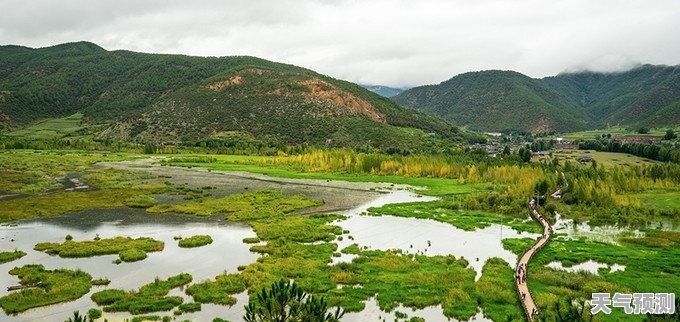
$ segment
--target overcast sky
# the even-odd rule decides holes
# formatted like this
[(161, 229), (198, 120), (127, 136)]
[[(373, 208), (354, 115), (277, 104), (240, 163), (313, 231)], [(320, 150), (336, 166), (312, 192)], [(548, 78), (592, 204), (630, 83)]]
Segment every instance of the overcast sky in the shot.
[(441, 1), (431, 0), (383, 1), (281, 0), (269, 1), (247, 0), (208, 1), (74, 0), (33, 1), (19, 0), (0, 0), (0, 44), (15, 44), (38, 47), (79, 40), (92, 41), (107, 49), (126, 49), (145, 52), (174, 53), (207, 56), (250, 55), (307, 67), (331, 76), (361, 83), (406, 86), (438, 83), (462, 72), (489, 69), (512, 69), (537, 78), (565, 71), (587, 69), (601, 71), (617, 71), (643, 63), (680, 65), (680, 0), (573, 0)]

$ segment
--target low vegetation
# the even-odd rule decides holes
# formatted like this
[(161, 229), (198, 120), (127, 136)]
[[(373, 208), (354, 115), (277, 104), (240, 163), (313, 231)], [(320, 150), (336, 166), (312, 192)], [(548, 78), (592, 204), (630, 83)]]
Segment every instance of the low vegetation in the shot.
[(475, 284), (475, 291), (478, 297), (478, 303), (485, 313), (485, 316), (489, 318), (493, 321), (503, 322), (504, 321), (523, 321), (524, 315), (516, 292), (513, 278), (514, 274), (514, 269), (508, 265), (508, 263), (498, 258), (490, 258), (484, 265), (480, 279)]
[[(476, 313), (478, 304), (474, 270), (468, 267), (467, 261), (450, 256), (422, 256), (408, 255), (398, 251), (367, 251), (356, 247), (345, 250), (359, 256), (353, 262), (328, 266), (333, 254), (337, 252), (337, 245), (331, 242), (343, 231), (330, 223), (339, 216), (327, 215), (307, 216), (285, 215), (280, 211), (272, 211), (271, 204), (282, 204), (287, 199), (297, 200), (295, 196), (287, 196), (277, 193), (275, 200), (259, 203), (258, 210), (270, 209), (267, 217), (242, 214), (238, 218), (251, 225), (264, 245), (253, 245), (251, 251), (267, 254), (256, 262), (241, 268), (238, 274), (221, 274), (213, 280), (199, 282), (188, 287), (187, 292), (197, 303), (212, 303), (232, 306), (237, 301), (232, 295), (248, 290), (254, 300), (261, 292), (280, 280), (294, 279), (296, 284), (304, 291), (325, 298), (330, 306), (340, 306), (346, 311), (362, 311), (365, 301), (375, 296), (382, 310), (390, 310), (401, 304), (414, 308), (422, 308), (433, 305), (442, 304), (445, 316), (467, 319)], [(273, 198), (272, 192), (251, 192), (233, 196), (234, 200), (251, 199), (249, 195), (265, 193)], [(512, 284), (512, 275), (508, 275), (502, 283)], [(504, 277), (493, 277), (499, 281)], [(347, 286), (338, 289), (338, 285)], [(308, 202), (299, 204), (315, 204)]]
[(302, 196), (292, 196), (288, 198), (283, 198), (281, 192), (265, 190), (254, 193), (233, 195), (222, 198), (205, 198), (194, 201), (171, 205), (157, 205), (146, 210), (150, 212), (169, 212), (191, 214), (201, 216), (207, 216), (219, 214), (228, 215), (228, 219), (232, 221), (246, 221), (269, 218), (273, 214), (279, 214), (288, 213), (298, 209), (320, 204), (320, 202), (311, 200)]
[(111, 281), (107, 278), (101, 278), (97, 279), (93, 279), (91, 283), (92, 283), (92, 285), (100, 286), (104, 286), (109, 285)]
[[(118, 161), (133, 157), (125, 154), (109, 154), (93, 152), (60, 152), (2, 151), (0, 156), (0, 191), (20, 195), (14, 198), (0, 199), (0, 223), (39, 216), (57, 216), (62, 214), (96, 208), (112, 208), (125, 206), (124, 201), (143, 195), (149, 195), (164, 192), (169, 187), (163, 182), (152, 179), (158, 179), (151, 175), (119, 170), (90, 168), (97, 161)], [(83, 191), (66, 191), (60, 181), (69, 173), (80, 173), (82, 181), (94, 188)]]
[(9, 251), (4, 252), (0, 252), (0, 264), (1, 264), (13, 261), (18, 259), (21, 258), (26, 255), (26, 253), (22, 251), (17, 250), (9, 252)]
[(145, 259), (147, 256), (147, 252), (153, 252), (162, 251), (164, 247), (164, 243), (151, 238), (143, 237), (135, 239), (128, 237), (119, 236), (113, 238), (93, 240), (89, 241), (79, 241), (67, 240), (62, 243), (40, 243), (35, 246), (34, 250), (43, 251), (52, 255), (57, 255), (61, 257), (87, 257), (114, 254), (118, 254), (120, 259), (125, 262), (132, 262)]
[(184, 313), (189, 313), (196, 312), (201, 310), (201, 303), (192, 302), (190, 303), (184, 303), (179, 305), (177, 311), (175, 311), (180, 313), (175, 315), (180, 315)]
[(124, 201), (124, 204), (129, 207), (138, 208), (147, 208), (152, 206), (156, 204), (155, 199), (152, 197), (148, 195), (137, 195), (139, 196), (134, 196), (129, 198)]
[(119, 259), (124, 262), (134, 262), (139, 261), (144, 259), (148, 256), (146, 252), (146, 251), (136, 248), (129, 248), (127, 249), (122, 250), (117, 254), (119, 255)]
[(244, 291), (246, 287), (241, 277), (236, 274), (225, 274), (219, 275), (212, 281), (205, 281), (193, 284), (188, 287), (186, 291), (188, 295), (192, 296), (195, 301), (199, 303), (211, 303), (225, 305), (232, 305), (236, 304), (236, 298), (230, 295), (242, 292)]
[(0, 298), (0, 305), (7, 314), (13, 314), (25, 311), (32, 308), (70, 301), (77, 299), (88, 293), (91, 287), (92, 276), (80, 270), (69, 270), (65, 269), (47, 270), (41, 265), (24, 265), (26, 266), (13, 268), (9, 273), (16, 276), (20, 279), (20, 284), (27, 287), (19, 291), (12, 292)]
[[(168, 185), (144, 174), (88, 168), (95, 160), (124, 159), (130, 156), (83, 155), (81, 160), (78, 156), (21, 152), (15, 158), (0, 153), (1, 168), (11, 170), (0, 175), (0, 190), (26, 193), (31, 197), (0, 200), (0, 219), (46, 214), (51, 205), (58, 212), (95, 206), (96, 192), (102, 191), (101, 205), (148, 207), (152, 213), (182, 213), (200, 216), (215, 216), (250, 225), (258, 236), (244, 239), (253, 252), (264, 254), (256, 262), (238, 267), (238, 273), (223, 273), (214, 278), (189, 285), (186, 290), (195, 303), (182, 304), (182, 298), (167, 295), (171, 288), (187, 284), (186, 278), (155, 282), (135, 291), (108, 289), (95, 293), (92, 297), (105, 311), (138, 314), (175, 310), (180, 314), (204, 303), (231, 305), (236, 304), (235, 294), (248, 291), (252, 303), (265, 290), (281, 280), (292, 280), (304, 292), (324, 297), (329, 307), (340, 307), (346, 311), (362, 311), (366, 300), (375, 297), (381, 309), (390, 310), (400, 305), (413, 308), (441, 305), (446, 316), (462, 320), (470, 318), (481, 306), (488, 318), (496, 322), (504, 322), (508, 315), (518, 320), (522, 313), (513, 290), (513, 269), (498, 258), (487, 261), (479, 281), (465, 260), (451, 256), (426, 256), (410, 255), (397, 250), (387, 251), (368, 250), (355, 245), (341, 251), (357, 255), (353, 262), (329, 265), (333, 257), (342, 256), (335, 241), (347, 233), (332, 223), (344, 217), (335, 215), (299, 215), (295, 212), (321, 203), (299, 195), (285, 195), (279, 191), (265, 190), (218, 197), (208, 193), (191, 191), (192, 198), (167, 204), (156, 194)], [(551, 220), (555, 209), (565, 217), (596, 225), (620, 224), (640, 227), (646, 236), (621, 238), (618, 245), (557, 238), (532, 261), (529, 277), (532, 289), (548, 321), (556, 321), (555, 305), (571, 298), (581, 301), (592, 291), (662, 291), (680, 287), (675, 279), (680, 238), (673, 233), (644, 228), (649, 221), (680, 219), (680, 207), (676, 203), (680, 173), (679, 165), (658, 162), (648, 165), (581, 165), (555, 158), (525, 164), (518, 153), (507, 154), (503, 159), (490, 159), (479, 153), (457, 151), (448, 155), (421, 155), (403, 152), (390, 154), (341, 150), (311, 150), (301, 154), (270, 157), (222, 156), (178, 156), (165, 164), (202, 167), (212, 170), (245, 170), (285, 177), (409, 184), (426, 188), (425, 193), (442, 197), (439, 201), (388, 205), (368, 210), (372, 214), (402, 216), (437, 220), (465, 230), (472, 230), (499, 223), (521, 231), (538, 232), (538, 225), (526, 221), (527, 199), (539, 185), (542, 192), (568, 186), (560, 202), (548, 199), (540, 210)], [(118, 254), (121, 261), (145, 258), (147, 250), (142, 247), (115, 248), (135, 240), (128, 239), (119, 243), (107, 239), (38, 244), (36, 249), (66, 257)], [(589, 259), (604, 263), (626, 265), (625, 271), (600, 270), (599, 275), (558, 271), (545, 267), (550, 261), (561, 261), (566, 267)], [(75, 167), (85, 182), (102, 190), (73, 193), (62, 192), (55, 180), (65, 177), (68, 167)], [(503, 244), (518, 255), (530, 246), (530, 240), (506, 239)], [(203, 244), (209, 236), (192, 236), (177, 243)], [(26, 207), (28, 214), (11, 213), (6, 207)], [(614, 321), (623, 317), (614, 315), (601, 321)], [(131, 193), (137, 183), (144, 188)], [(114, 202), (103, 200), (109, 194)], [(88, 285), (104, 283), (90, 280)]]
[[(568, 297), (581, 300), (590, 299), (592, 292), (619, 292), (623, 293), (646, 292), (666, 292), (680, 287), (680, 281), (675, 276), (680, 273), (680, 232), (650, 230), (642, 237), (625, 237), (619, 240), (620, 245), (614, 245), (581, 239), (573, 240), (558, 238), (551, 241), (532, 261), (529, 266), (529, 278), (532, 291), (539, 305), (549, 318), (554, 318), (553, 308), (556, 302)], [(599, 269), (597, 276), (586, 272), (574, 273), (544, 267), (549, 263), (555, 261), (560, 262), (566, 267), (585, 262), (589, 260), (610, 265), (616, 264), (625, 266), (624, 270), (612, 271), (607, 268)], [(640, 315), (632, 316), (624, 315), (622, 310), (613, 310), (612, 316), (598, 315), (600, 321), (642, 321), (645, 317)], [(503, 241), (504, 246), (517, 254), (521, 254), (533, 241), (526, 239), (507, 239)]]
[(143, 315), (141, 316), (136, 316), (131, 319), (131, 322), (156, 321), (171, 321), (171, 317), (167, 316), (162, 317), (158, 315)]
[(191, 248), (204, 246), (212, 243), (213, 239), (208, 235), (195, 235), (190, 237), (181, 239), (178, 243), (179, 247), (186, 248)]
[(247, 237), (243, 239), (243, 242), (247, 244), (256, 244), (260, 242), (260, 239), (257, 237)]
[(424, 219), (430, 219), (450, 224), (458, 228), (469, 231), (484, 228), (494, 224), (501, 224), (509, 226), (519, 231), (524, 231), (540, 233), (542, 229), (534, 223), (526, 221), (527, 217), (526, 211), (516, 212), (516, 210), (508, 207), (508, 213), (495, 213), (477, 210), (465, 210), (466, 203), (462, 203), (468, 199), (461, 198), (461, 202), (454, 199), (447, 199), (431, 202), (422, 202), (390, 204), (377, 208), (368, 208), (369, 213), (373, 215), (387, 215), (403, 217), (410, 217)]
[(87, 315), (90, 320), (95, 320), (101, 317), (102, 315), (102, 311), (98, 309), (94, 308), (88, 310)]
[(128, 312), (132, 314), (143, 314), (162, 311), (169, 311), (183, 303), (182, 297), (174, 296), (167, 296), (168, 292), (172, 289), (188, 284), (192, 281), (192, 276), (185, 273), (173, 276), (165, 280), (161, 280), (157, 278), (154, 282), (144, 285), (137, 291), (127, 291), (116, 289), (109, 289), (97, 292), (91, 295), (91, 299), (99, 305), (104, 306), (103, 310), (107, 312)]

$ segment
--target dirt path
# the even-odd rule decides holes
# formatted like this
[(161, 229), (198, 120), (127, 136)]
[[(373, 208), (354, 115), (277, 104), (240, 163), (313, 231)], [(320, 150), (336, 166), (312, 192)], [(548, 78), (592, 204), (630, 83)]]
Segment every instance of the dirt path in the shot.
[[(350, 209), (376, 198), (382, 193), (378, 190), (405, 189), (407, 186), (394, 185), (383, 183), (367, 183), (330, 180), (293, 179), (273, 177), (249, 172), (209, 170), (195, 167), (160, 166), (160, 157), (117, 162), (103, 162), (96, 164), (96, 167), (117, 169), (150, 173), (179, 186), (186, 186), (199, 189), (203, 187), (212, 187), (216, 189), (204, 190), (210, 192), (215, 198), (242, 192), (266, 189), (277, 189), (288, 195), (295, 194), (302, 194), (311, 198), (324, 201), (323, 205), (307, 209), (304, 213), (320, 213), (340, 211)], [(170, 203), (174, 200), (165, 200)]]
[(534, 321), (534, 318), (538, 315), (539, 310), (529, 290), (527, 280), (527, 268), (530, 261), (535, 254), (548, 243), (549, 240), (552, 233), (552, 229), (549, 223), (536, 209), (536, 204), (533, 198), (529, 204), (530, 213), (533, 219), (538, 221), (544, 227), (542, 237), (529, 249), (523, 254), (517, 264), (516, 271), (515, 281), (517, 288), (519, 297), (524, 309), (528, 321)]

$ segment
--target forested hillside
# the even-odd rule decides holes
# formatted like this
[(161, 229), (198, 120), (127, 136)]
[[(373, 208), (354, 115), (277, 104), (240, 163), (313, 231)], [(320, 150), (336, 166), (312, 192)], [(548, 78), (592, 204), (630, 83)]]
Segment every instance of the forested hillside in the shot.
[(419, 145), (424, 138), (453, 142), (466, 140), (471, 137), (443, 121), (400, 106), (355, 84), (331, 78), (300, 67), (272, 62), (253, 57), (195, 57), (176, 55), (147, 54), (125, 51), (107, 51), (93, 43), (79, 42), (38, 49), (15, 46), (0, 46), (0, 126), (6, 132), (21, 128), (38, 121), (81, 113), (84, 125), (97, 126), (96, 138), (148, 142), (189, 141), (223, 137), (238, 133), (281, 144), (298, 144), (303, 143), (332, 146), (410, 147)]
[(473, 129), (488, 131), (517, 130), (537, 132), (562, 132), (616, 125), (633, 127), (644, 126), (651, 127), (676, 126), (680, 124), (680, 67), (644, 65), (625, 72), (613, 73), (601, 73), (589, 72), (567, 73), (541, 79), (534, 79), (516, 72), (506, 71), (489, 71), (464, 73), (439, 84), (418, 87), (405, 91), (393, 98), (394, 102), (434, 115), (438, 115), (457, 125), (468, 126)]
[(663, 126), (674, 126), (680, 124), (680, 66), (663, 66), (645, 65), (625, 72), (615, 73), (596, 73), (590, 72), (568, 73), (542, 79), (546, 83), (584, 109), (592, 116), (592, 126), (596, 127), (610, 125), (622, 125), (656, 127)]

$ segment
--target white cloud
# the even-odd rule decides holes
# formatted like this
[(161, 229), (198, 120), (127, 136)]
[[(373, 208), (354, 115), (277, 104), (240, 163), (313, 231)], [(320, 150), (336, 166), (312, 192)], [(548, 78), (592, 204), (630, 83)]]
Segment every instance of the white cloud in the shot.
[(622, 70), (639, 63), (680, 65), (680, 2), (672, 0), (597, 0), (539, 1), (535, 0), (499, 1), (391, 1), (259, 0), (157, 1), (109, 0), (38, 1), (4, 0), (0, 3), (0, 43), (41, 47), (69, 41), (90, 40), (106, 48), (209, 56), (248, 55), (304, 66), (332, 76), (357, 82), (401, 86), (409, 86), (440, 82), (462, 72), (487, 69), (511, 69), (536, 77), (551, 75), (567, 70), (588, 69), (602, 71)]

